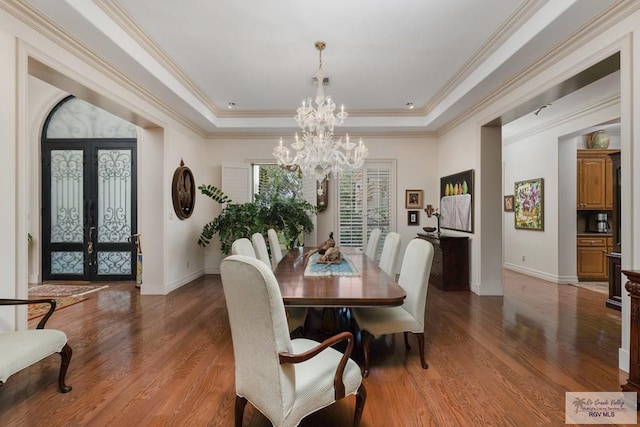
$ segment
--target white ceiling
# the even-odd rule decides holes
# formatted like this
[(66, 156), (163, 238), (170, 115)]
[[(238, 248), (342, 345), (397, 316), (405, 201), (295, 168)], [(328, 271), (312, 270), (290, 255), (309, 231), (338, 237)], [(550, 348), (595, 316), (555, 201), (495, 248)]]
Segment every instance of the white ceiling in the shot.
[[(579, 30), (618, 0), (328, 0), (318, 1), (286, 0), (275, 1), (253, 0), (232, 1), (216, 0), (24, 0), (38, 13), (107, 62), (141, 88), (167, 105), (178, 116), (205, 134), (274, 130), (294, 127), (293, 112), (303, 99), (314, 94), (312, 79), (318, 67), (318, 53), (313, 44), (319, 39), (328, 45), (323, 54), (323, 69), (331, 81), (325, 91), (351, 114), (345, 125), (352, 129), (436, 132)], [(414, 103), (415, 109), (408, 109), (406, 103)]]

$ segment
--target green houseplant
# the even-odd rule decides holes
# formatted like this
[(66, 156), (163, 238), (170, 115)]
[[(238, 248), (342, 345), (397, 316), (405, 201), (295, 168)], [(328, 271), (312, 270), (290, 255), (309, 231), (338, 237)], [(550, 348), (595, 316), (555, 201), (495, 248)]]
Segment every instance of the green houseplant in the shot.
[(215, 186), (211, 185), (202, 185), (197, 188), (205, 195), (217, 202), (225, 205), (219, 215), (204, 226), (197, 244), (204, 247), (208, 245), (215, 234), (218, 234), (222, 253), (226, 255), (230, 254), (232, 244), (234, 240), (244, 237), (249, 238), (256, 232), (266, 235), (268, 229), (273, 228), (282, 234), (289, 249), (301, 245), (304, 233), (312, 231), (314, 227), (309, 215), (316, 212), (316, 208), (306, 201), (292, 195), (284, 196), (275, 191), (267, 195), (255, 195), (255, 201), (241, 204), (234, 204), (231, 199)]

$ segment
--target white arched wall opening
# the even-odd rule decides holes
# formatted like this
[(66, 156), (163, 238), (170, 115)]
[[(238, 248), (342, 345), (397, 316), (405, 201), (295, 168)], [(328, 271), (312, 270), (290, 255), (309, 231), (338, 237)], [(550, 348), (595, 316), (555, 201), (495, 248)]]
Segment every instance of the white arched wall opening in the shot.
[[(69, 70), (60, 71), (44, 63), (48, 58), (27, 46), (20, 45), (18, 51), (18, 81), (17, 106), (18, 140), (16, 158), (16, 236), (26, 236), (30, 232), (39, 234), (41, 229), (40, 146), (40, 137), (45, 118), (54, 106), (65, 96), (72, 93), (137, 125), (139, 130), (138, 141), (138, 187), (145, 190), (138, 193), (138, 228), (145, 238), (145, 261), (141, 294), (166, 294), (165, 229), (163, 222), (164, 198), (157, 195), (164, 193), (162, 186), (165, 180), (164, 155), (164, 130), (128, 107), (91, 89)], [(16, 244), (16, 298), (26, 298), (28, 294), (28, 282), (41, 279), (41, 260), (37, 243), (30, 249), (26, 240), (18, 238)], [(31, 99), (30, 85), (34, 84), (32, 78), (41, 80), (59, 89), (38, 100)], [(19, 328), (26, 328), (26, 309), (22, 308), (16, 312), (16, 323)], [(30, 256), (34, 263), (30, 269)]]

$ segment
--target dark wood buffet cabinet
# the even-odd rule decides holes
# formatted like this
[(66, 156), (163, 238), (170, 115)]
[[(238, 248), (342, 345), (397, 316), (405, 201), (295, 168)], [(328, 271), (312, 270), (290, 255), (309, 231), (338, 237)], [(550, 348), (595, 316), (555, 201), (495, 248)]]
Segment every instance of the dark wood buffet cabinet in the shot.
[(429, 241), (434, 247), (434, 255), (429, 282), (444, 291), (469, 291), (469, 237), (427, 233), (418, 233), (418, 238)]
[(640, 314), (640, 276), (640, 271), (636, 270), (623, 270), (622, 273), (626, 276), (628, 280), (625, 284), (625, 290), (629, 293), (630, 301), (630, 312), (633, 313), (629, 317), (630, 342), (629, 343), (629, 375), (627, 383), (621, 386), (622, 391), (635, 392), (636, 394), (637, 403), (640, 403)]
[(608, 259), (609, 289), (609, 296), (605, 303), (607, 307), (615, 309), (620, 311), (622, 303), (622, 285), (621, 281), (622, 277), (621, 262), (621, 254), (619, 253), (612, 252), (606, 255)]

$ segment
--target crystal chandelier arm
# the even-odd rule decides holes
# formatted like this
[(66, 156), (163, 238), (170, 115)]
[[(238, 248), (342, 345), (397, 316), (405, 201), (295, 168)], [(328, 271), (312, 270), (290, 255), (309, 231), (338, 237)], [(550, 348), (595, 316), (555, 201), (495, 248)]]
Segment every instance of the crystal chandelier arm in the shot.
[[(325, 43), (318, 41), (315, 45), (319, 52), (319, 67), (316, 73), (316, 81), (317, 87), (315, 100), (308, 97), (296, 111), (295, 120), (301, 130), (301, 136), (296, 133), (294, 142), (291, 146), (296, 155), (292, 158), (289, 148), (285, 147), (281, 138), (279, 144), (273, 150), (273, 154), (279, 164), (286, 166), (298, 166), (305, 176), (314, 176), (318, 181), (328, 178), (330, 174), (336, 175), (347, 169), (357, 169), (363, 166), (365, 158), (369, 153), (361, 138), (358, 145), (350, 141), (347, 133), (344, 143), (342, 138), (334, 139), (334, 127), (343, 124), (348, 115), (344, 110), (343, 104), (338, 113), (334, 113), (336, 105), (330, 96), (325, 97), (323, 85), (324, 75), (322, 68), (322, 51), (325, 47)], [(312, 106), (314, 100), (316, 107)]]

